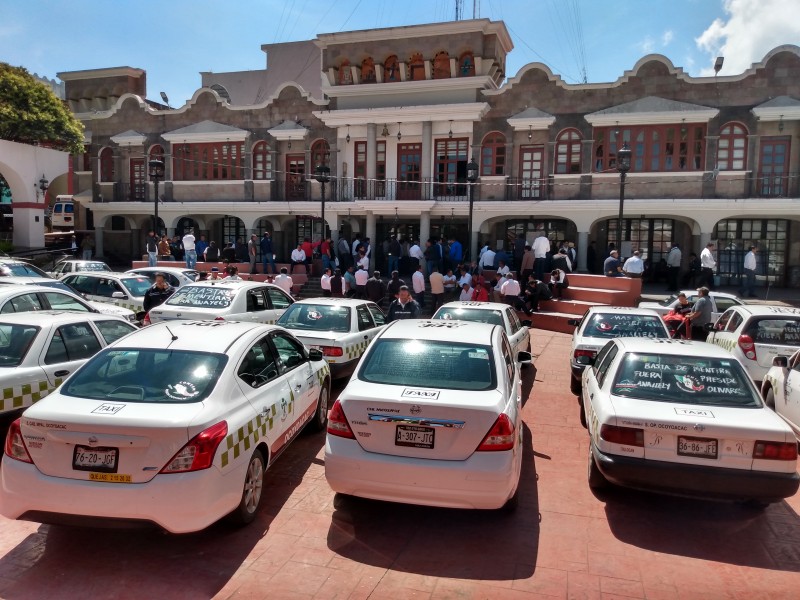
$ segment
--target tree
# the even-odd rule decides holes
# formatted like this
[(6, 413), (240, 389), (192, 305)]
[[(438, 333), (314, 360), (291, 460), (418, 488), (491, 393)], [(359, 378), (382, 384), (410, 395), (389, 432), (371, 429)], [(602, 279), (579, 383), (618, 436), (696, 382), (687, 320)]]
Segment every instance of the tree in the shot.
[(23, 67), (15, 67), (0, 61), (0, 139), (29, 144), (41, 143), (53, 148), (77, 154), (83, 154), (83, 126), (48, 86), (37, 81)]

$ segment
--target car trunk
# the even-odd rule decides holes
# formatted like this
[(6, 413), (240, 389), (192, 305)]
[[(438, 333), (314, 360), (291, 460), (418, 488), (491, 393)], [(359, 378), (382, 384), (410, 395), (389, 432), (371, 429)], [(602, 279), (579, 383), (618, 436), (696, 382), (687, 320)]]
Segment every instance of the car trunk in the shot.
[(167, 321), (172, 320), (212, 320), (221, 314), (221, 310), (217, 308), (173, 307), (169, 306), (160, 306), (150, 310), (149, 314), (151, 322)]

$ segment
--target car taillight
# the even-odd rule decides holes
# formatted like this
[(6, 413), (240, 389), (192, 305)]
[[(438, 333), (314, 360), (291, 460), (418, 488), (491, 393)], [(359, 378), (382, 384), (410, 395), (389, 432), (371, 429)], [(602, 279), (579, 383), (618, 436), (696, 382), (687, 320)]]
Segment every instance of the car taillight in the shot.
[(476, 451), (503, 451), (513, 449), (516, 437), (514, 425), (506, 414), (502, 413), (497, 419), (490, 430), (486, 435)]
[(748, 335), (741, 335), (738, 340), (738, 344), (747, 359), (756, 360), (756, 348), (753, 339)]
[(786, 443), (763, 441), (756, 441), (754, 445), (753, 457), (760, 459), (793, 461), (797, 459), (797, 442)]
[(339, 357), (343, 356), (343, 350), (341, 347), (331, 346), (321, 346), (319, 347), (323, 354), (323, 356), (332, 357)]
[(224, 317), (220, 316), (219, 316), (214, 319), (216, 321), (225, 321)]
[(9, 427), (7, 435), (4, 449), (6, 456), (13, 459), (32, 464), (33, 462), (26, 448), (21, 432), (20, 423), (21, 419), (17, 418)]
[(608, 442), (622, 445), (644, 447), (644, 433), (642, 429), (615, 426), (611, 425), (602, 425), (600, 431), (600, 438)]
[(332, 435), (350, 439), (356, 439), (347, 421), (340, 402), (337, 398), (330, 411), (328, 418), (327, 432)]
[(206, 469), (212, 465), (217, 448), (229, 432), (226, 421), (222, 421), (199, 433), (186, 444), (160, 472), (165, 473), (177, 473), (195, 471)]
[(148, 311), (148, 314), (147, 312), (142, 320), (142, 326), (146, 326), (151, 325), (151, 320)]
[(573, 356), (576, 361), (580, 357), (584, 357), (593, 358), (596, 356), (597, 352), (593, 350), (579, 349), (575, 349)]

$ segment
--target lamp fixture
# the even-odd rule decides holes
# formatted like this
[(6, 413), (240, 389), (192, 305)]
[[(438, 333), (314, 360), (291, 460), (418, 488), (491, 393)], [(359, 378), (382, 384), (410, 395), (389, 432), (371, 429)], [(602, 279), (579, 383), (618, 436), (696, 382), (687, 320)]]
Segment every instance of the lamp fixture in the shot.
[(351, 138), (349, 130), (350, 125), (347, 125), (347, 134), (345, 139), (348, 145), (351, 139)]
[(718, 74), (722, 67), (724, 62), (724, 57), (722, 56), (718, 56), (720, 57), (717, 57), (713, 68), (715, 73), (715, 77)]
[(291, 150), (292, 146), (291, 139), (289, 139), (288, 142), (287, 149), (290, 150)]
[(49, 185), (49, 181), (46, 178), (44, 174), (43, 174), (41, 179), (39, 180), (38, 185), (39, 189), (44, 193), (48, 189)]
[(531, 141), (532, 139), (532, 125), (529, 124), (528, 140)]
[(454, 137), (453, 136), (452, 126), (453, 120), (451, 120), (449, 121), (450, 125), (448, 136), (450, 138)]
[(783, 115), (780, 115), (780, 117), (778, 125), (778, 131), (782, 133), (784, 129), (784, 126)]
[(398, 122), (398, 130), (397, 137), (398, 141), (400, 141), (402, 136), (400, 128), (401, 124), (402, 123)]
[(382, 131), (381, 134), (382, 137), (388, 137), (389, 135), (388, 127), (385, 123)]

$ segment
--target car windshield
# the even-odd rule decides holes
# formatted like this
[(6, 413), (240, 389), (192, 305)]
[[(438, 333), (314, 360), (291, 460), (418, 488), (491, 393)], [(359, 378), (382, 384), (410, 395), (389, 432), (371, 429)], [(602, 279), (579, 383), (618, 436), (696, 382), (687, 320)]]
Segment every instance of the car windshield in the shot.
[(39, 329), (38, 327), (27, 325), (0, 323), (0, 367), (14, 367), (20, 365), (34, 340)]
[(0, 268), (0, 273), (4, 276), (35, 277), (40, 277), (49, 278), (49, 276), (43, 271), (34, 266), (23, 263), (5, 263)]
[(308, 304), (292, 304), (278, 320), (277, 324), (292, 330), (308, 330), (338, 332), (350, 332), (351, 309), (345, 306)]
[(677, 296), (673, 295), (670, 295), (670, 296), (663, 300), (657, 303), (660, 305), (664, 307), (668, 307), (672, 306), (677, 299)]
[(110, 267), (103, 262), (78, 262), (74, 264), (74, 271), (111, 271)]
[(211, 393), (227, 362), (227, 358), (224, 354), (176, 350), (155, 349), (115, 348), (99, 353), (80, 369), (59, 391), (66, 396), (103, 400), (116, 400), (130, 402), (165, 403), (189, 403), (200, 402)]
[(363, 360), (359, 369), (359, 379), (376, 384), (402, 385), (443, 389), (478, 391), (495, 389), (497, 387), (492, 348), (485, 346), (462, 344), (446, 341), (388, 339), (381, 339), (376, 342)]
[(613, 383), (612, 394), (638, 399), (696, 405), (728, 407), (760, 407), (761, 403), (741, 365), (733, 358), (712, 358), (666, 354), (645, 354), (628, 352), (623, 358)]
[(480, 309), (457, 307), (441, 307), (432, 318), (436, 319), (468, 321), (496, 325), (506, 328), (501, 313), (499, 310)]
[(199, 286), (193, 286), (189, 285), (179, 289), (167, 300), (166, 304), (173, 306), (216, 309), (229, 307), (236, 292), (235, 290), (223, 287)]
[(130, 292), (134, 297), (142, 297), (152, 285), (149, 279), (143, 276), (139, 276), (120, 279), (123, 284)]
[(669, 337), (663, 321), (658, 316), (620, 313), (595, 313), (587, 322), (582, 332), (583, 336), (608, 339), (623, 337), (665, 338)]
[(800, 346), (800, 319), (796, 318), (767, 318), (751, 322), (747, 327), (746, 334), (750, 336), (755, 343)]

